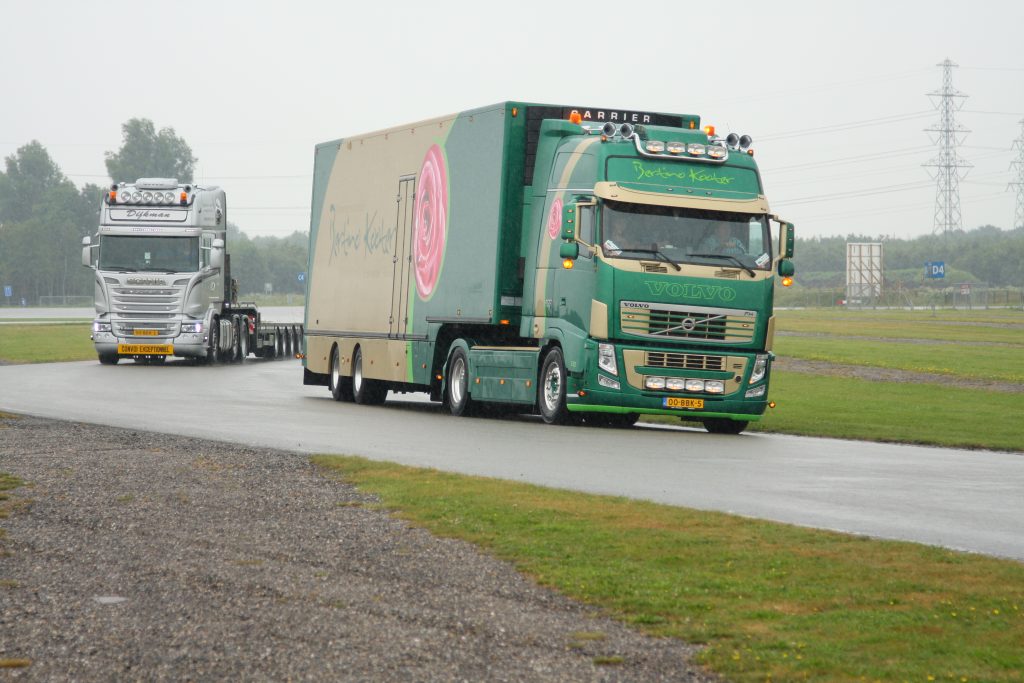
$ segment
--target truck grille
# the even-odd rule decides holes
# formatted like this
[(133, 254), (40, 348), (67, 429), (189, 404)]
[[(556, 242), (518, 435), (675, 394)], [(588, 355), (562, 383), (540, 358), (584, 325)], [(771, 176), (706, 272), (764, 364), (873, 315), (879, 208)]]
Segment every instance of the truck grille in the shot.
[(182, 298), (186, 287), (170, 286), (151, 286), (128, 285), (111, 287), (111, 309), (114, 334), (118, 336), (132, 336), (137, 329), (156, 330), (156, 336), (176, 336), (180, 330), (179, 323), (175, 318), (182, 309)]
[(621, 301), (620, 306), (620, 326), (625, 334), (654, 338), (686, 339), (714, 343), (746, 343), (752, 340), (755, 332), (756, 312), (752, 311), (629, 301)]
[(648, 351), (645, 355), (644, 365), (652, 367), (693, 370), (704, 370), (721, 371), (725, 369), (726, 357), (697, 354), (689, 354), (669, 352), (656, 352)]

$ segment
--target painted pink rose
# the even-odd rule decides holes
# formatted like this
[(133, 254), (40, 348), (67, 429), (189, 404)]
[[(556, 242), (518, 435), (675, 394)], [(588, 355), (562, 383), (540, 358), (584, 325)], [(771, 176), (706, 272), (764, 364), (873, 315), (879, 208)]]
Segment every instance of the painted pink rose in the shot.
[(427, 299), (432, 294), (440, 272), (445, 247), (448, 193), (445, 163), (443, 154), (439, 146), (435, 144), (428, 151), (424, 159), (419, 178), (414, 205), (414, 232), (413, 253), (417, 291), (421, 299)]
[(557, 198), (553, 203), (550, 209), (548, 223), (548, 233), (550, 238), (554, 240), (558, 238), (561, 232), (562, 226), (562, 222), (563, 202), (561, 198)]

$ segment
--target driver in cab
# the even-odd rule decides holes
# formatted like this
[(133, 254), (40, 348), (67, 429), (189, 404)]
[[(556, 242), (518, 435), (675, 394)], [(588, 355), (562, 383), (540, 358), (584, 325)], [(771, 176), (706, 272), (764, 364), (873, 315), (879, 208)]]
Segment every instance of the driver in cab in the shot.
[(698, 248), (698, 253), (707, 254), (738, 255), (743, 255), (747, 253), (743, 244), (739, 239), (732, 235), (729, 224), (724, 222), (717, 222), (711, 232), (701, 242)]

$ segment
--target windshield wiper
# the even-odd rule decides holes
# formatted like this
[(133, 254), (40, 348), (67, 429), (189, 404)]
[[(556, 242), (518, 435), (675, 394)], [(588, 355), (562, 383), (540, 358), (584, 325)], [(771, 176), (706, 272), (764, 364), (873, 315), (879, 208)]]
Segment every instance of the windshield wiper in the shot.
[(755, 272), (736, 257), (731, 255), (721, 254), (713, 254), (699, 253), (697, 254), (689, 254), (693, 257), (708, 258), (715, 258), (726, 259), (734, 263), (743, 269), (752, 277), (756, 277)]
[(115, 270), (121, 272), (138, 272), (136, 268), (124, 266), (108, 265), (104, 265), (100, 266), (100, 270)]
[(674, 267), (676, 271), (680, 271), (681, 269), (680, 265), (675, 261), (668, 257), (662, 252), (656, 249), (651, 249), (627, 247), (621, 247), (620, 251), (647, 253), (658, 256), (663, 260), (669, 263)]

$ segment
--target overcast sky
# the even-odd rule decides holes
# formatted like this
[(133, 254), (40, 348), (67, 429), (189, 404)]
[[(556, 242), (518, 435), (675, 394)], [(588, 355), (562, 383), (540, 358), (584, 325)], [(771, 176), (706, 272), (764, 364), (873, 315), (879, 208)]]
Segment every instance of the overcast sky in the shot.
[(74, 182), (107, 184), (104, 152), (119, 149), (123, 122), (141, 116), (184, 137), (198, 158), (197, 180), (227, 188), (230, 219), (251, 235), (280, 235), (308, 229), (313, 144), (506, 100), (698, 114), (721, 132), (750, 133), (773, 211), (796, 224), (799, 236), (860, 234), (912, 237), (933, 231), (936, 185), (922, 165), (938, 153), (925, 128), (939, 121), (928, 93), (942, 88), (940, 61), (954, 60), (954, 87), (968, 96), (956, 120), (970, 130), (959, 153), (974, 165), (960, 184), (964, 228), (987, 224), (1012, 228), (1015, 195), (1008, 191), (1013, 140), (1021, 137), (1024, 114), (1024, 1), (953, 2), (671, 2), (451, 1), (417, 2), (231, 2), (97, 3), (0, 0), (0, 157), (36, 138)]

